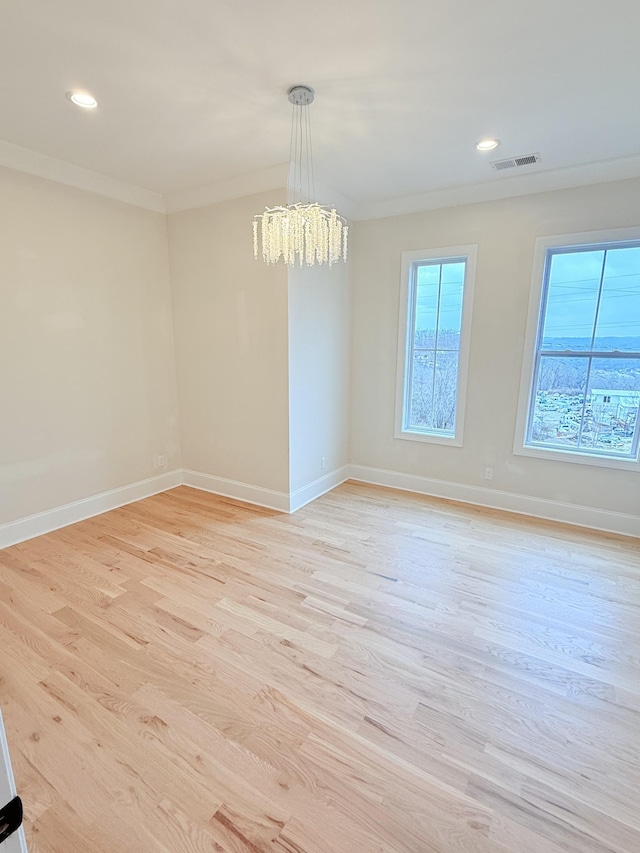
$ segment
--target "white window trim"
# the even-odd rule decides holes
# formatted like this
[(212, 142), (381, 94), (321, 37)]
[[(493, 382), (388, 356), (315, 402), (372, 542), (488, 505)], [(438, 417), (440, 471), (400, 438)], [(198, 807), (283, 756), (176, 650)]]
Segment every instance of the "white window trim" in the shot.
[(540, 303), (547, 250), (560, 247), (582, 249), (606, 243), (610, 243), (640, 240), (640, 225), (626, 228), (541, 237), (536, 240), (535, 247), (521, 377), (514, 448), (515, 455), (593, 466), (627, 470), (640, 471), (640, 461), (590, 455), (576, 451), (569, 451), (546, 448), (537, 448), (525, 445), (527, 427), (532, 396), (531, 392), (539, 323), (541, 318)]
[[(463, 429), (464, 425), (473, 303), (478, 245), (470, 245), (402, 252), (396, 388), (396, 401), (394, 437), (400, 439), (461, 447), (463, 443)], [(411, 266), (416, 261), (449, 261), (463, 258), (466, 262), (463, 296), (462, 317), (458, 363), (458, 373), (455, 434), (453, 436), (407, 430), (403, 428), (406, 385), (408, 373), (406, 369), (410, 339), (409, 323), (411, 315), (411, 307), (409, 303)]]

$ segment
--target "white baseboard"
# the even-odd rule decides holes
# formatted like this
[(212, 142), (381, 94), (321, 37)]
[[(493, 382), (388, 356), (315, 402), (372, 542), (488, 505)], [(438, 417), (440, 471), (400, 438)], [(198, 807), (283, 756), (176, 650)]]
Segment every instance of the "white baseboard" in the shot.
[(290, 498), (287, 492), (273, 490), (220, 477), (183, 469), (182, 474), (182, 484), (190, 487), (264, 507), (288, 513), (290, 509)]
[(183, 480), (182, 471), (178, 469), (116, 489), (105, 492), (12, 522), (0, 525), (0, 549), (55, 530), (164, 491), (182, 484)]
[(183, 471), (183, 484), (187, 486), (252, 504), (288, 513), (294, 512), (313, 500), (349, 479), (348, 465), (327, 474), (291, 493), (269, 489), (229, 479), (185, 469)]
[(640, 537), (640, 516), (614, 512), (497, 490), (446, 481), (365, 466), (352, 464), (348, 466), (349, 479), (457, 501), (576, 525), (593, 529), (636, 537)]
[(497, 490), (457, 483), (354, 464), (349, 464), (333, 471), (291, 493), (274, 490), (186, 469), (179, 469), (21, 519), (0, 526), (0, 549), (4, 548), (167, 490), (183, 485), (285, 513), (292, 513), (349, 479), (366, 483), (482, 506), (634, 537), (640, 537), (640, 516), (614, 512)]
[(303, 487), (291, 493), (289, 498), (290, 502), (290, 507), (289, 511), (292, 513), (324, 494), (345, 482), (349, 477), (349, 466), (343, 466), (315, 480)]
[(285, 513), (293, 512), (348, 479), (348, 470), (345, 466), (324, 476), (291, 494), (237, 481), (185, 469), (180, 469), (65, 505), (0, 526), (0, 549), (50, 532), (161, 492), (183, 485)]

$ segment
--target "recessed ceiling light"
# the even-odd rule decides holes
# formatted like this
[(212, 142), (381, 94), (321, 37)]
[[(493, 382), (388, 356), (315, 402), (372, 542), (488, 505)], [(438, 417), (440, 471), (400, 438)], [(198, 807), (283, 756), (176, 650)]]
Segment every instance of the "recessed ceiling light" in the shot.
[(475, 146), (478, 151), (490, 151), (495, 149), (501, 144), (500, 140), (493, 138), (483, 138), (477, 142)]
[(85, 109), (93, 109), (97, 107), (97, 101), (93, 96), (86, 92), (76, 91), (67, 92), (66, 97), (74, 104)]

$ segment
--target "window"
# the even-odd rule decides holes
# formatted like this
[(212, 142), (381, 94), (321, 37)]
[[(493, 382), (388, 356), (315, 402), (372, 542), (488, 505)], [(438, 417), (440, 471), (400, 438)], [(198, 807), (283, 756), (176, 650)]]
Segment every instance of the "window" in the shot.
[[(539, 241), (537, 274), (540, 278), (535, 299), (530, 308), (536, 322), (532, 356), (523, 374), (526, 385), (527, 403), (523, 426), (524, 441), (517, 451), (616, 467), (637, 463), (640, 429), (640, 230), (633, 231), (636, 239), (618, 239), (630, 233), (626, 230), (608, 235), (584, 235), (579, 244), (562, 243), (568, 238), (555, 238)], [(592, 236), (602, 239), (586, 242), (584, 238)]]
[(476, 253), (477, 246), (465, 246), (442, 250), (430, 250), (403, 253), (395, 436), (399, 438), (461, 445)]

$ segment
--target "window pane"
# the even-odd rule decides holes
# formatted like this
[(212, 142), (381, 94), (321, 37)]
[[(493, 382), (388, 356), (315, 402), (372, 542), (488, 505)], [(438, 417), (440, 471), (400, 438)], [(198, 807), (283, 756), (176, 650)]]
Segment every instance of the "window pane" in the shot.
[(640, 359), (569, 358), (541, 355), (530, 433), (530, 442), (539, 446), (581, 450), (598, 455), (633, 457), (637, 448), (636, 433), (640, 426), (638, 416), (640, 400)]
[(458, 352), (444, 352), (438, 351), (436, 355), (433, 417), (433, 427), (453, 434), (455, 430), (456, 401), (457, 393), (458, 363)]
[(457, 390), (458, 353), (448, 352), (421, 351), (414, 353), (409, 425), (410, 429), (442, 431), (453, 436), (455, 429), (456, 400)]
[(435, 337), (438, 309), (438, 303), (440, 272), (441, 264), (422, 264), (417, 267), (416, 274), (416, 296), (414, 334), (414, 346), (431, 349), (435, 348)]
[(459, 359), (468, 357), (466, 353), (460, 353), (461, 344), (466, 343), (463, 333), (463, 305), (466, 301), (465, 291), (469, 257), (475, 257), (474, 247), (466, 247), (463, 254), (446, 257), (426, 252), (426, 257), (409, 261), (403, 255), (403, 265), (408, 306), (409, 325), (407, 329), (409, 340), (405, 340), (402, 331), (399, 338), (404, 371), (402, 409), (396, 413), (396, 436), (428, 441), (442, 438), (444, 443), (461, 441), (461, 418), (457, 419), (459, 384)]
[(589, 391), (580, 447), (611, 454), (630, 456), (634, 449), (634, 435), (638, 427), (638, 409), (640, 398), (640, 359), (601, 359), (593, 359), (589, 383)]
[(458, 350), (462, 318), (463, 291), (464, 285), (464, 263), (443, 265), (438, 330), (438, 349)]
[[(623, 459), (638, 459), (640, 428), (638, 411), (640, 403), (640, 248), (637, 243), (624, 245), (612, 243), (577, 251), (571, 248), (549, 249), (541, 310), (542, 332), (538, 340), (537, 364), (525, 443), (529, 445), (571, 450), (587, 455)], [(550, 355), (553, 350), (563, 355)]]
[(542, 339), (542, 350), (568, 350), (581, 351), (590, 350), (594, 328), (603, 262), (605, 254), (604, 249), (581, 252), (553, 253), (551, 261), (547, 293), (547, 298)]
[(605, 265), (605, 273), (597, 320), (594, 350), (605, 351), (613, 351), (640, 352), (640, 247), (608, 250)]
[(578, 448), (587, 380), (589, 358), (569, 358), (554, 356), (541, 356), (533, 404), (533, 412), (530, 424), (530, 441), (538, 445), (559, 448)]
[(414, 353), (413, 360), (412, 385), (410, 391), (409, 428), (418, 429), (432, 429), (433, 396), (435, 355), (434, 351), (422, 351)]

